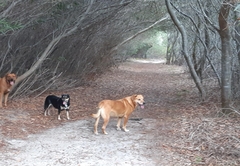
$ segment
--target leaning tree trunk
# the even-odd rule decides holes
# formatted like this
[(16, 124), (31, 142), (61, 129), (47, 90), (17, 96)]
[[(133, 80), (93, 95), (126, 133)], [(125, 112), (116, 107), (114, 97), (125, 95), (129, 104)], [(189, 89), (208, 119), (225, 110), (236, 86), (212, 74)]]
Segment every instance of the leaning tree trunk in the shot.
[(177, 43), (179, 35), (179, 32), (178, 31), (175, 33), (170, 34), (170, 36), (168, 36), (168, 43), (167, 48), (166, 59), (166, 63), (167, 65), (174, 64), (176, 59), (176, 56), (173, 49), (174, 45)]
[(231, 46), (231, 36), (228, 24), (228, 20), (229, 12), (231, 8), (230, 0), (225, 0), (222, 4), (219, 14), (219, 28), (220, 26), (219, 33), (221, 38), (222, 54), (221, 64), (222, 70), (221, 69), (222, 74), (221, 81), (222, 82), (221, 89), (221, 100), (222, 104), (223, 112), (226, 113), (230, 112), (230, 106), (232, 94), (231, 91), (231, 81), (232, 77), (231, 66), (232, 53)]
[(180, 32), (182, 37), (182, 45), (184, 57), (186, 61), (190, 71), (192, 77), (201, 95), (203, 100), (205, 99), (206, 95), (206, 93), (201, 82), (201, 80), (198, 76), (194, 68), (194, 65), (190, 56), (189, 56), (187, 48), (188, 44), (187, 35), (185, 30), (181, 23), (180, 23), (173, 10), (171, 7), (169, 0), (165, 0), (166, 5), (169, 13), (174, 23)]
[(59, 42), (59, 41), (68, 36), (71, 35), (78, 30), (79, 27), (86, 17), (92, 7), (94, 0), (91, 0), (90, 3), (85, 12), (76, 23), (72, 28), (64, 32), (55, 38), (49, 43), (47, 47), (38, 60), (32, 67), (23, 74), (17, 78), (15, 85), (11, 88), (13, 88), (17, 85), (22, 81), (31, 75), (44, 61), (52, 52), (56, 46)]

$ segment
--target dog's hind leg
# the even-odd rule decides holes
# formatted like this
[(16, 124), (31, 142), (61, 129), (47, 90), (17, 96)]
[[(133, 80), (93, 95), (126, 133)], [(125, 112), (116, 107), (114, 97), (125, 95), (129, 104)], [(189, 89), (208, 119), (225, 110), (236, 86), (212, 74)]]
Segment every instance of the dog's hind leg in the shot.
[(48, 110), (49, 109), (45, 109), (44, 112), (44, 116), (47, 116)]
[(109, 134), (106, 132), (106, 128), (110, 118), (110, 116), (106, 116), (104, 119), (104, 122), (102, 127), (102, 131), (105, 135)]
[(97, 130), (100, 117), (101, 116), (97, 117), (95, 123), (94, 128), (94, 132), (97, 136), (98, 135), (98, 131)]
[(45, 116), (50, 115), (49, 110), (50, 106), (51, 108), (51, 103), (47, 108), (44, 109), (44, 114)]

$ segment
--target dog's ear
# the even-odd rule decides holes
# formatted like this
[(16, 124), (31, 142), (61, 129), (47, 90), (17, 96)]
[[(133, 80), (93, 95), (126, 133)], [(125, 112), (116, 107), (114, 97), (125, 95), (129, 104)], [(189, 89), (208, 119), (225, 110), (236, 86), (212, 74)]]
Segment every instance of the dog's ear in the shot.
[(136, 94), (135, 94), (131, 96), (131, 99), (134, 100), (136, 99), (138, 95)]
[(139, 95), (135, 94), (132, 96), (136, 97)]
[(7, 81), (9, 77), (9, 75), (11, 73), (6, 73), (4, 77)]
[(13, 73), (15, 78), (17, 79), (17, 75)]
[(17, 78), (17, 75), (13, 73), (6, 73), (5, 75), (6, 79), (8, 76)]

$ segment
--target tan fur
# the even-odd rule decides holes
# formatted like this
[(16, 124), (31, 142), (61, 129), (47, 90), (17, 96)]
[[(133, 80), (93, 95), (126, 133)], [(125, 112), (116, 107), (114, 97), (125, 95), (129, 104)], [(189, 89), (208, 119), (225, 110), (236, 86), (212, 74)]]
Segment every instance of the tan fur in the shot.
[(126, 125), (128, 121), (129, 117), (136, 107), (139, 105), (143, 108), (145, 103), (144, 102), (144, 97), (141, 95), (133, 95), (117, 100), (105, 100), (101, 101), (98, 105), (98, 111), (96, 114), (92, 114), (92, 117), (96, 118), (96, 121), (94, 127), (94, 133), (98, 135), (98, 131), (97, 130), (100, 117), (101, 115), (102, 119), (103, 117), (104, 123), (102, 127), (102, 132), (105, 134), (107, 134), (106, 130), (105, 130), (111, 116), (112, 117), (118, 117), (117, 130), (121, 130), (121, 128), (120, 127), (122, 118), (124, 118), (124, 122), (122, 127), (125, 132), (130, 131), (126, 129)]
[(2, 108), (3, 96), (4, 98), (4, 106), (7, 106), (7, 101), (9, 93), (11, 89), (11, 88), (15, 82), (17, 77), (14, 73), (9, 73), (11, 74), (7, 74), (2, 78), (0, 78), (0, 108)]

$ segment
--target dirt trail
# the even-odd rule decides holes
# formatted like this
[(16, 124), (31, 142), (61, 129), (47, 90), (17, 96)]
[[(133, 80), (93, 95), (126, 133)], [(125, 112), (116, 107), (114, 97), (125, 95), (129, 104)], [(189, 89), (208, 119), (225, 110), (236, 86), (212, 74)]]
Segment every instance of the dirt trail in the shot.
[[(189, 77), (181, 67), (154, 63), (127, 62), (100, 77), (96, 83), (88, 87), (81, 87), (65, 91), (71, 95), (71, 110), (70, 114), (71, 120), (67, 121), (64, 111), (62, 114), (63, 121), (57, 121), (56, 111), (50, 116), (44, 118), (42, 110), (42, 103), (47, 93), (37, 98), (16, 100), (9, 103), (9, 110), (4, 110), (6, 114), (1, 113), (1, 130), (2, 144), (0, 158), (0, 165), (39, 166), (66, 165), (70, 166), (121, 165), (125, 166), (136, 165), (163, 166), (208, 165), (236, 165), (240, 163), (238, 157), (239, 147), (235, 147), (234, 151), (227, 151), (228, 155), (216, 153), (210, 143), (210, 135), (216, 134), (214, 138), (220, 140), (221, 136), (227, 132), (234, 137), (239, 138), (239, 134), (237, 130), (239, 127), (238, 119), (221, 119), (216, 116), (216, 101), (203, 103), (199, 102), (198, 98), (198, 94), (193, 83)], [(133, 113), (128, 123), (129, 132), (117, 131), (115, 127), (117, 120), (112, 118), (107, 128), (108, 135), (104, 135), (100, 133), (96, 137), (93, 133), (94, 120), (89, 115), (96, 112), (96, 106), (99, 101), (107, 98), (116, 99), (137, 93), (142, 93), (145, 97), (146, 105), (144, 110), (139, 108)], [(50, 92), (59, 95), (64, 92)], [(215, 128), (217, 125), (219, 135), (218, 137)], [(101, 119), (99, 126), (103, 123)]]

